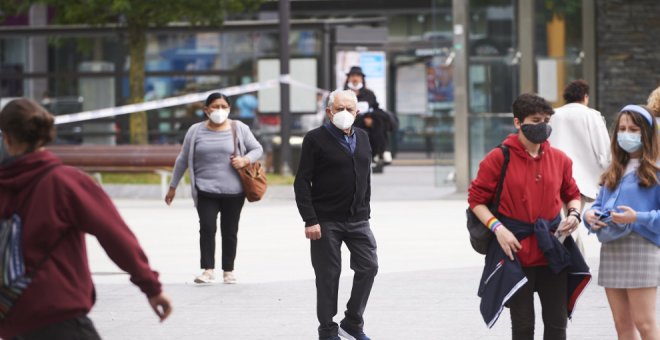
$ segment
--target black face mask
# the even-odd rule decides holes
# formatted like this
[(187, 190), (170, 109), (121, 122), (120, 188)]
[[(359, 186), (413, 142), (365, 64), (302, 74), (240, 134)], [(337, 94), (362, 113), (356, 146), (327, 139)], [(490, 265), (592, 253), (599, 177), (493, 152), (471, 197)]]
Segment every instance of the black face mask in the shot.
[(531, 142), (535, 144), (540, 144), (547, 140), (552, 132), (552, 128), (549, 124), (544, 122), (545, 123), (531, 124), (521, 124), (521, 130), (524, 136)]

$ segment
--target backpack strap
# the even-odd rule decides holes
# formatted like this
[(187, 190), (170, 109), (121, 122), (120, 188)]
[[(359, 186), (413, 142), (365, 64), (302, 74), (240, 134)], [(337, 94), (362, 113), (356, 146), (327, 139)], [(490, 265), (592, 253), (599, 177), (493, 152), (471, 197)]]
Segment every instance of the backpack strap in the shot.
[(510, 154), (509, 149), (506, 145), (501, 144), (496, 147), (502, 150), (504, 158), (500, 175), (496, 191), (495, 199), (493, 205), (493, 209), (491, 210), (493, 213), (497, 213), (499, 208), (502, 189), (503, 189), (503, 185), (507, 170), (510, 158)]
[[(69, 228), (68, 230), (62, 233), (54, 244), (50, 246), (46, 254), (37, 264), (32, 271), (26, 273), (26, 277), (31, 279), (34, 275), (47, 261), (52, 253), (66, 236), (71, 233), (72, 228)], [(29, 193), (23, 201), (16, 210), (16, 215), (18, 215), (18, 210), (24, 206), (33, 194), (37, 187), (47, 175), (54, 169), (60, 166), (60, 164), (56, 164), (51, 166), (44, 171), (40, 176), (42, 176), (29, 189)]]

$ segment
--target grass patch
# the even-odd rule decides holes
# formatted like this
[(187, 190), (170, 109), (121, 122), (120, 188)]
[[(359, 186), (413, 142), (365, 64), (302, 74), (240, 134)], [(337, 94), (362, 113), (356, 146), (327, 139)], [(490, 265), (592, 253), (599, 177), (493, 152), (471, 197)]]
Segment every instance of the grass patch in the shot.
[[(104, 184), (160, 184), (160, 175), (153, 173), (101, 173), (101, 177)], [(267, 173), (268, 185), (292, 185), (294, 180), (294, 176), (285, 176), (271, 173)], [(190, 183), (189, 176), (187, 171), (185, 177), (186, 183)]]

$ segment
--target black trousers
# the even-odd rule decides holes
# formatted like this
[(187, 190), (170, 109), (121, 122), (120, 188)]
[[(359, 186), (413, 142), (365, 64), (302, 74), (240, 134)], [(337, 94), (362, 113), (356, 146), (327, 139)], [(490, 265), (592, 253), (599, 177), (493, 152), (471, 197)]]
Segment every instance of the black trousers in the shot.
[(362, 330), (364, 322), (363, 316), (373, 283), (378, 270), (377, 249), (376, 242), (368, 221), (358, 222), (320, 222), (322, 239), (311, 241), (311, 258), (316, 277), (317, 297), (317, 315), (320, 325), (318, 329), (320, 338), (338, 335), (338, 324), (333, 321), (333, 317), (337, 314), (338, 288), (341, 270), (341, 247), (343, 241), (351, 253), (350, 263), (351, 269), (355, 272), (352, 287), (351, 296), (348, 302), (344, 318), (341, 322), (342, 326), (356, 330)]
[(26, 334), (12, 338), (12, 340), (100, 340), (101, 338), (97, 332), (91, 320), (86, 316), (81, 316), (53, 324), (52, 324)]
[(198, 196), (197, 209), (200, 225), (200, 265), (202, 269), (215, 269), (215, 251), (218, 213), (220, 213), (220, 224), (222, 243), (222, 269), (225, 271), (234, 271), (234, 261), (236, 256), (238, 227), (241, 213), (245, 200), (245, 196), (223, 196), (207, 194), (200, 192)]
[(512, 325), (512, 340), (534, 340), (535, 317), (534, 308), (534, 292), (537, 292), (541, 303), (544, 328), (544, 340), (566, 340), (567, 314), (567, 272), (563, 271), (555, 275), (548, 266), (540, 266), (536, 267), (525, 267), (523, 270), (528, 279), (527, 283), (516, 293), (508, 303), (510, 310)]

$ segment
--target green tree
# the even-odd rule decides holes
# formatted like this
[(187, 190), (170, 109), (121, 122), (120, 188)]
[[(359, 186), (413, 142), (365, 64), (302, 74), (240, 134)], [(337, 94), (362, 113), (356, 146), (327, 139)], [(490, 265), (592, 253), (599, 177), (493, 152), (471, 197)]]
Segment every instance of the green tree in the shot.
[[(1, 0), (0, 5), (0, 23), (3, 16), (19, 14), (27, 12), (32, 4), (43, 4), (55, 9), (55, 22), (61, 24), (80, 24), (99, 25), (116, 24), (127, 29), (127, 42), (130, 60), (129, 79), (131, 97), (129, 102), (136, 103), (142, 102), (144, 97), (144, 60), (146, 48), (146, 30), (151, 27), (163, 26), (173, 22), (185, 22), (195, 26), (203, 25), (220, 27), (227, 14), (234, 13), (241, 13), (256, 9), (264, 0), (164, 0), (160, 1), (144, 0)], [(147, 144), (147, 119), (146, 112), (131, 114), (130, 123), (131, 144)]]

